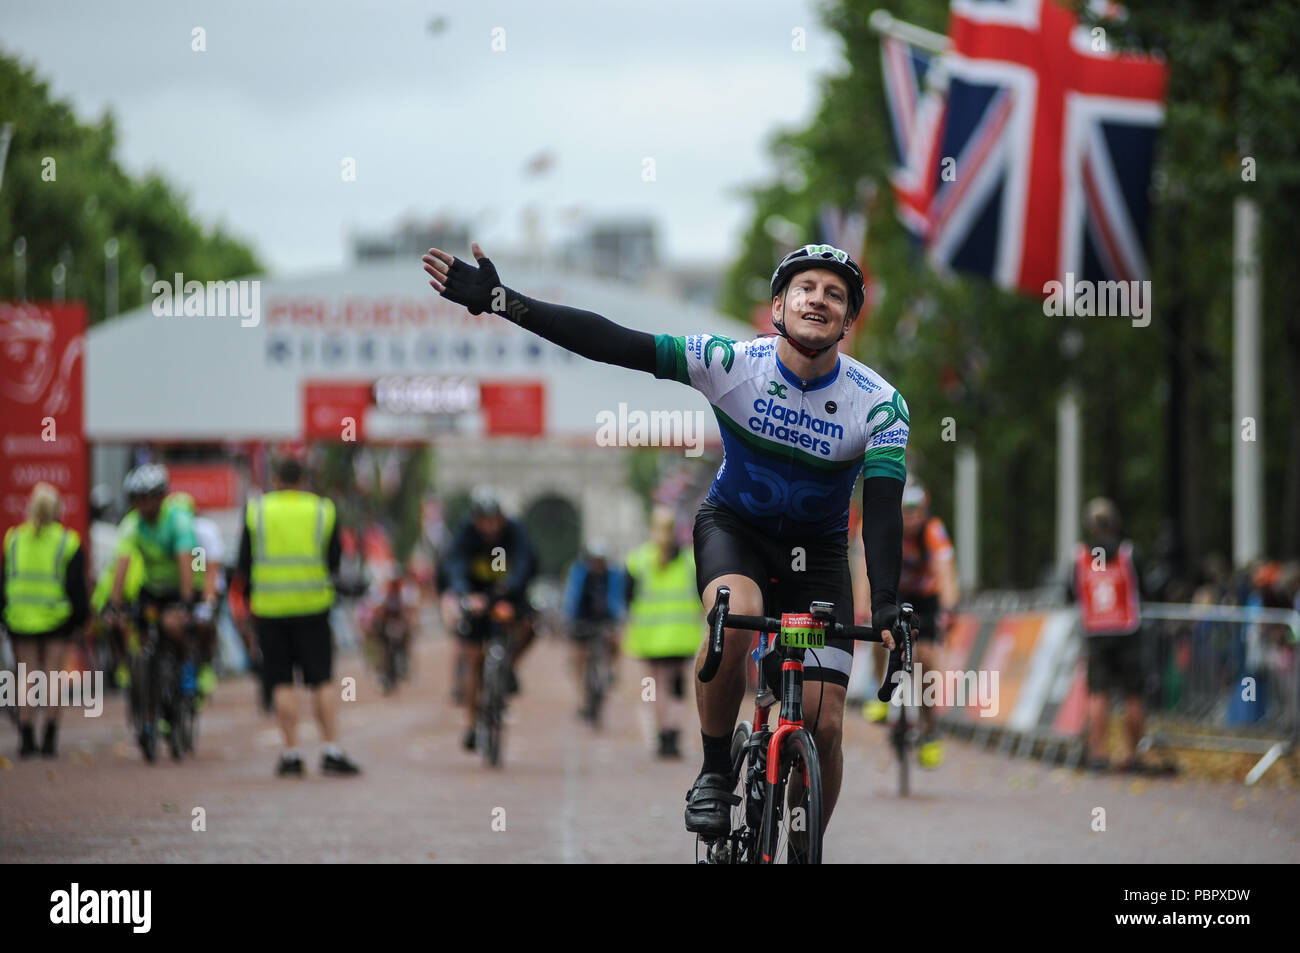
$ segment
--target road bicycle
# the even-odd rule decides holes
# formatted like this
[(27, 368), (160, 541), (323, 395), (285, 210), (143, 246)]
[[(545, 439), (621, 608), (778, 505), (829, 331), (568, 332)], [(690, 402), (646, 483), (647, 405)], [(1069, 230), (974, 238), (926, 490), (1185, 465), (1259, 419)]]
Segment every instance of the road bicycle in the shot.
[(613, 662), (610, 627), (608, 623), (586, 623), (578, 622), (580, 643), (585, 648), (585, 662), (582, 674), (583, 705), (581, 711), (583, 718), (596, 727), (600, 727), (603, 705), (613, 683)]
[(479, 694), (476, 736), (478, 746), (485, 764), (491, 767), (499, 767), (501, 763), (506, 709), (509, 693), (510, 665), (510, 632), (505, 620), (492, 608), (479, 610), (471, 608), (467, 600), (462, 600), (461, 635), (469, 635), (475, 619), (485, 619), (487, 629)]
[[(828, 637), (845, 637), (860, 641), (881, 642), (883, 637), (868, 626), (846, 626), (835, 621), (833, 603), (813, 601), (808, 613), (783, 613), (778, 617), (736, 615), (729, 611), (730, 588), (721, 586), (708, 617), (709, 631), (706, 657), (698, 678), (703, 682), (711, 681), (720, 667), (726, 629), (759, 632), (759, 645), (753, 654), (758, 668), (753, 722), (742, 722), (734, 731), (731, 748), (731, 782), (736, 797), (730, 833), (719, 837), (697, 836), (697, 862), (747, 864), (790, 863), (821, 863), (824, 825), (820, 763), (813, 735), (805, 726), (802, 700), (805, 653), (825, 648)], [(912, 632), (915, 619), (911, 604), (903, 604), (893, 631), (895, 646), (877, 696), (882, 702), (891, 698), (897, 672), (912, 672)], [(773, 652), (780, 664), (779, 696), (770, 688), (764, 658)], [(781, 705), (777, 728), (769, 728), (769, 711), (778, 700)]]
[(139, 630), (142, 636), (139, 652), (131, 659), (128, 713), (133, 733), (147, 762), (155, 762), (162, 719), (166, 721), (166, 732), (173, 760), (179, 760), (195, 751), (198, 728), (196, 660), (192, 640), (188, 632), (182, 643), (162, 636), (159, 607), (149, 604), (141, 609)]

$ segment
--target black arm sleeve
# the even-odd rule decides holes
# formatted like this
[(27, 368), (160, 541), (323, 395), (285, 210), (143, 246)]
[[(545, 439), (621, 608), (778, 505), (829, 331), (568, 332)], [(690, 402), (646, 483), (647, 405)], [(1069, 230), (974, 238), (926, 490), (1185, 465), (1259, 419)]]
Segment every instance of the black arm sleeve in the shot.
[(65, 574), (64, 586), (73, 610), (67, 624), (74, 629), (84, 623), (89, 616), (89, 598), (87, 588), (87, 579), (86, 556), (84, 548), (79, 547), (69, 561)]
[(506, 309), (501, 316), (578, 355), (597, 361), (653, 374), (656, 364), (655, 335), (623, 327), (596, 313), (533, 299), (506, 288)]
[(901, 571), (903, 527), (901, 509), (904, 482), (893, 477), (871, 477), (863, 481), (862, 534), (871, 593), (873, 615), (882, 606), (896, 604)]

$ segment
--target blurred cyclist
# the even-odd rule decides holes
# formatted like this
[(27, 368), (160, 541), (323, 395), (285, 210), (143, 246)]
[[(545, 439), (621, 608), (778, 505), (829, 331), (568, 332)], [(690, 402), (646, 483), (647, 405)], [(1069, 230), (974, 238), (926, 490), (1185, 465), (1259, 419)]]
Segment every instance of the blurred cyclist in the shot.
[[(919, 626), (914, 655), (921, 665), (921, 671), (937, 670), (941, 660), (939, 654), (951, 611), (956, 607), (959, 594), (953, 547), (942, 521), (929, 513), (929, 493), (918, 480), (908, 479), (902, 499), (903, 531), (902, 569), (899, 586), (899, 601), (913, 604)], [(918, 750), (918, 760), (923, 767), (935, 768), (942, 762), (943, 752), (935, 728), (935, 715), (932, 705), (922, 704), (922, 734)], [(883, 720), (887, 705), (874, 700), (865, 707), (868, 718), (876, 721)]]
[[(604, 543), (593, 542), (588, 544), (583, 558), (575, 562), (568, 575), (564, 599), (564, 611), (573, 645), (574, 672), (579, 686), (583, 686), (592, 644), (595, 639), (603, 639), (607, 643), (612, 671), (617, 649), (617, 629), (625, 614), (626, 602), (626, 574), (620, 565), (610, 565)], [(577, 714), (585, 720), (594, 720), (597, 714), (584, 704)]]
[(515, 667), (535, 635), (525, 589), (536, 572), (536, 557), (530, 541), (521, 523), (506, 517), (496, 493), (486, 488), (477, 488), (471, 496), (470, 517), (456, 537), (443, 563), (447, 576), (447, 594), (444, 598), (444, 619), (459, 635), (459, 654), (465, 676), (464, 698), (468, 725), (463, 744), (467, 750), (475, 750), (478, 703), (485, 644), (491, 627), (488, 615), (511, 629), (511, 656), (509, 682), (511, 693), (520, 690)]
[[(376, 603), (368, 618), (365, 635), (370, 647), (369, 655), (377, 661), (375, 666), (385, 680), (389, 676), (385, 665), (387, 648), (386, 640), (392, 630), (397, 633), (401, 659), (409, 660), (412, 635), (417, 625), (418, 616), (419, 592), (417, 584), (400, 569), (382, 582)], [(403, 668), (395, 673), (399, 679), (406, 674)], [(391, 690), (394, 686), (386, 683), (385, 690)]]
[[(85, 555), (78, 533), (58, 522), (62, 502), (55, 486), (42, 482), (32, 486), (25, 522), (6, 531), (0, 556), (0, 616), (12, 642), (16, 662), (30, 671), (52, 672), (61, 670), (68, 638), (80, 633), (89, 615)], [(58, 693), (53, 691), (47, 700), (41, 755), (55, 757), (60, 710)], [(35, 708), (25, 705), (17, 709), (21, 736), (20, 757), (36, 755)]]

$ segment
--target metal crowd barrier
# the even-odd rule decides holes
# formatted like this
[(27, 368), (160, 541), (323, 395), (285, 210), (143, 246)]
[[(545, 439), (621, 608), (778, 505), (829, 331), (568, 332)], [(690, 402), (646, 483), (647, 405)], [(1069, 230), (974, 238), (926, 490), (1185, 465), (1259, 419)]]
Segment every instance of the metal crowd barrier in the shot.
[(1148, 736), (1152, 746), (1174, 746), (1257, 753), (1262, 756), (1246, 776), (1246, 784), (1254, 784), (1277, 760), (1295, 749), (1300, 737), (1300, 611), (1243, 606), (1158, 604), (1142, 605), (1143, 622), (1149, 625), (1144, 647), (1147, 676), (1146, 699), (1149, 717), (1157, 726)]

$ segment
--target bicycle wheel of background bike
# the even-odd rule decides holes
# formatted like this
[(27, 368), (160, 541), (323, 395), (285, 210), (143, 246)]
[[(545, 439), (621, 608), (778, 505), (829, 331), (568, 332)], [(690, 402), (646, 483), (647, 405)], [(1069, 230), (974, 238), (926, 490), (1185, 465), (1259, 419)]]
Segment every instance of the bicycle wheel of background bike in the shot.
[[(821, 863), (823, 823), (823, 795), (819, 761), (811, 733), (801, 729), (787, 735), (781, 745), (777, 784), (768, 791), (769, 802), (765, 806), (760, 848), (764, 853), (764, 863)], [(790, 783), (792, 779), (798, 779), (801, 790), (792, 793)]]
[(486, 667), (483, 680), (479, 727), (479, 742), (485, 764), (491, 767), (499, 767), (501, 758), (501, 742), (505, 688), (504, 681), (504, 673), (499, 665), (492, 664)]
[(899, 768), (899, 795), (904, 798), (910, 795), (909, 728), (906, 715), (906, 705), (900, 711), (898, 720), (891, 730), (891, 746), (894, 748)]
[(157, 702), (155, 692), (155, 667), (152, 663), (152, 653), (141, 652), (132, 660), (128, 710), (132, 732), (146, 760), (150, 762), (155, 760), (157, 741)]

